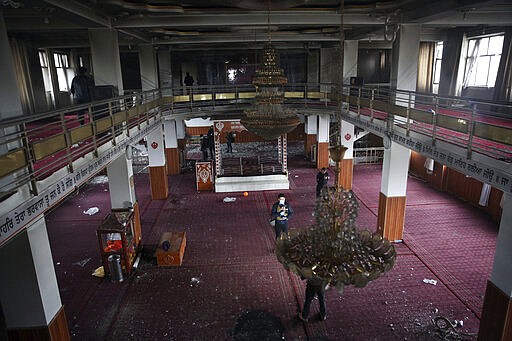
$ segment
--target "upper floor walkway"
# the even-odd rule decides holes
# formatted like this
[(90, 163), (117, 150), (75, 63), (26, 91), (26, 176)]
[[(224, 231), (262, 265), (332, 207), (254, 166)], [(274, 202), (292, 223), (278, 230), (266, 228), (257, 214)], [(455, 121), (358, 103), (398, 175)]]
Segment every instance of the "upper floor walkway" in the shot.
[[(168, 119), (186, 119), (206, 116), (213, 120), (236, 119), (242, 117), (245, 109), (251, 106), (256, 93), (254, 85), (230, 85), (226, 86), (204, 86), (185, 89), (155, 89), (44, 113), (17, 117), (0, 121), (3, 134), (0, 138), (0, 189), (2, 204), (0, 211), (0, 245), (11, 237), (34, 217), (55, 205), (102, 169), (110, 162), (127, 151), (128, 146), (135, 144)], [(335, 84), (290, 84), (283, 87), (285, 105), (293, 108), (300, 116), (322, 114), (330, 114), (332, 120), (344, 120), (382, 137), (385, 145), (397, 143), (508, 193), (512, 193), (512, 105), (394, 90), (370, 86), (358, 88), (345, 86), (341, 92)], [(84, 111), (90, 112), (82, 124), (77, 114)]]

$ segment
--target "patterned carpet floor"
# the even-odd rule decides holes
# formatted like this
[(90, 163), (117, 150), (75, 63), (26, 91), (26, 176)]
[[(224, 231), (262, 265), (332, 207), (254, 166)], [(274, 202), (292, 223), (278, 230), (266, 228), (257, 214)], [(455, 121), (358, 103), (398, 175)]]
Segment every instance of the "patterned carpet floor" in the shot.
[[(432, 319), (436, 316), (465, 321), (459, 332), (477, 333), (486, 285), (491, 270), (498, 228), (487, 216), (448, 194), (438, 192), (411, 176), (408, 181), (404, 242), (395, 246), (398, 254), (394, 268), (363, 288), (348, 287), (342, 295), (333, 288), (327, 291), (328, 319), (324, 322), (313, 320), (319, 306), (313, 301), (311, 322), (305, 324), (296, 317), (303, 305), (305, 285), (298, 277), (286, 271), (273, 254), (274, 235), (268, 220), (270, 208), (277, 195), (277, 191), (250, 192), (246, 198), (240, 193), (196, 192), (195, 174), (190, 170), (169, 178), (170, 196), (165, 200), (151, 200), (148, 174), (135, 174), (135, 186), (141, 213), (143, 248), (138, 269), (121, 283), (90, 275), (101, 263), (95, 230), (110, 208), (108, 182), (89, 183), (47, 216), (47, 225), (61, 296), (73, 340), (380, 340), (439, 340)], [(290, 224), (291, 229), (304, 227), (314, 223), (315, 177), (317, 171), (311, 163), (296, 155), (289, 160), (291, 190), (285, 191), (295, 211)], [(381, 172), (379, 164), (354, 168), (354, 191), (361, 202), (357, 226), (375, 231)], [(187, 231), (187, 244), (182, 266), (177, 267), (158, 267), (153, 253), (164, 231)], [(99, 207), (99, 213), (91, 216), (82, 213), (90, 207)], [(226, 204), (223, 200), (225, 196), (236, 197), (235, 201)], [(438, 285), (424, 283), (423, 279), (435, 279)], [(475, 336), (464, 336), (471, 341)]]

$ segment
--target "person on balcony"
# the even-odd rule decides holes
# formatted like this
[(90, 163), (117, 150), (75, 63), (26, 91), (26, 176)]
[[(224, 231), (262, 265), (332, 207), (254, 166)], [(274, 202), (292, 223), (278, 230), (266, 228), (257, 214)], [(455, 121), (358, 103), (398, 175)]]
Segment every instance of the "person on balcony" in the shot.
[(191, 94), (191, 90), (190, 87), (192, 87), (194, 83), (194, 79), (193, 78), (189, 73), (190, 72), (186, 72), (186, 75), (184, 79), (184, 83), (187, 88), (187, 94), (189, 95)]
[[(93, 100), (94, 88), (94, 81), (92, 77), (87, 74), (87, 69), (84, 67), (80, 67), (78, 70), (78, 74), (73, 78), (70, 91), (73, 96), (74, 102), (77, 105), (91, 102)], [(78, 119), (81, 125), (85, 124), (85, 116), (89, 110), (85, 109), (80, 109), (77, 113)]]

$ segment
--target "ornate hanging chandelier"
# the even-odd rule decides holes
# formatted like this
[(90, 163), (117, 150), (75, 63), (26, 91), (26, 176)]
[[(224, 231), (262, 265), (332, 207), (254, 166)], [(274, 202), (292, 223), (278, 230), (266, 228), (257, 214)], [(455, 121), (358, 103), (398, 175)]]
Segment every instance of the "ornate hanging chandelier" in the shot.
[(279, 58), (271, 43), (270, 28), (270, 6), (269, 4), (268, 21), (268, 42), (265, 46), (262, 57), (262, 62), (256, 71), (256, 75), (252, 82), (256, 88), (256, 94), (255, 101), (251, 109), (245, 110), (245, 117), (241, 121), (242, 125), (248, 130), (262, 137), (267, 140), (273, 140), (293, 130), (300, 122), (296, 115), (284, 107), (284, 95), (283, 86), (287, 83), (287, 79), (284, 75), (283, 70), (279, 68)]
[(275, 251), (277, 258), (286, 269), (305, 278), (315, 278), (328, 282), (342, 293), (346, 284), (364, 288), (369, 281), (377, 279), (382, 273), (390, 270), (394, 265), (396, 254), (394, 246), (377, 232), (373, 233), (367, 230), (360, 230), (356, 228), (355, 222), (358, 212), (358, 202), (353, 192), (344, 190), (340, 187), (331, 187), (323, 189), (317, 203), (315, 211), (316, 222), (315, 226), (305, 229), (291, 231), (288, 236), (277, 240)]

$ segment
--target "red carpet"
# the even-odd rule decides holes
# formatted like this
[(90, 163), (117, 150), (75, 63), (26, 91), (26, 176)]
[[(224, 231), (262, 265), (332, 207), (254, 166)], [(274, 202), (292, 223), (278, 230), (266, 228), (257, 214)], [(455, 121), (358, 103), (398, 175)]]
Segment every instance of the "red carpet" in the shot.
[[(477, 333), (485, 286), (492, 266), (497, 227), (486, 217), (453, 197), (435, 191), (416, 179), (409, 177), (404, 243), (396, 245), (398, 254), (395, 268), (364, 288), (350, 287), (341, 295), (333, 289), (327, 292), (328, 320), (324, 322), (303, 323), (296, 317), (303, 304), (305, 285), (299, 278), (286, 272), (271, 252), (274, 241), (273, 232), (267, 221), (271, 204), (277, 195), (276, 191), (250, 192), (246, 198), (239, 193), (196, 192), (193, 172), (169, 177), (170, 195), (168, 199), (151, 201), (148, 175), (135, 175), (136, 190), (141, 209), (144, 249), (139, 268), (121, 284), (91, 276), (92, 271), (101, 264), (95, 231), (101, 219), (108, 211), (110, 200), (106, 184), (88, 185), (48, 215), (47, 224), (59, 286), (73, 340), (232, 340), (239, 318), (252, 311), (264, 311), (282, 323), (284, 337), (288, 340), (437, 340), (431, 319), (437, 315), (464, 321), (463, 332)], [(313, 221), (312, 212), (314, 206), (316, 168), (300, 157), (290, 158), (291, 190), (285, 191), (296, 212), (290, 223), (291, 228), (306, 226)], [(356, 166), (354, 172), (354, 189), (360, 200), (359, 228), (375, 229), (377, 204), (380, 186), (380, 166)], [(187, 231), (187, 245), (182, 266), (168, 268), (158, 267), (152, 255), (162, 231)], [(100, 208), (98, 215), (88, 216), (80, 213), (93, 205)], [(225, 195), (238, 198), (234, 203), (223, 203)], [(424, 278), (438, 280), (437, 286), (423, 283)], [(318, 305), (313, 301), (312, 318), (318, 311)], [(78, 262), (90, 259), (82, 267)], [(239, 340), (253, 340), (248, 336)]]

